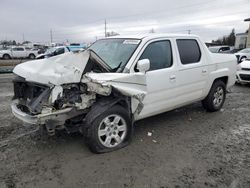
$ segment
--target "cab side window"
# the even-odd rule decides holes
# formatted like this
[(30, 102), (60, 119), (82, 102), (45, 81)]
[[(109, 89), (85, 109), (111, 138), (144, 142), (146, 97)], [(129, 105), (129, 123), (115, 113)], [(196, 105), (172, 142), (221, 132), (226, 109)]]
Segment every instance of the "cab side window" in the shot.
[(198, 63), (200, 61), (201, 57), (201, 53), (200, 48), (196, 40), (194, 39), (177, 39), (177, 45), (180, 57), (181, 63), (185, 65), (187, 64)]
[(150, 61), (150, 69), (149, 71), (166, 68), (171, 67), (173, 63), (172, 60), (172, 52), (171, 45), (170, 41), (166, 40), (164, 41), (158, 41), (150, 43), (146, 48), (140, 58), (140, 60), (145, 59), (149, 59)]

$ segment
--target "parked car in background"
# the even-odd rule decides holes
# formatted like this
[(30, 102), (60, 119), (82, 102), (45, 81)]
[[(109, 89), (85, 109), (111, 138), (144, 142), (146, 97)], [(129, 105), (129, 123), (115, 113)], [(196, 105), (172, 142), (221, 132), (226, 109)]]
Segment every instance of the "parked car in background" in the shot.
[(55, 56), (68, 52), (73, 51), (73, 52), (81, 50), (83, 50), (83, 47), (81, 46), (57, 46), (59, 47), (55, 47), (45, 50), (47, 51), (43, 54), (39, 54), (36, 58), (37, 59), (42, 59), (51, 57)]
[(240, 64), (239, 62), (237, 73), (237, 82), (240, 83), (250, 83), (250, 60), (246, 60), (242, 61)]
[(13, 81), (14, 85), (14, 94), (12, 106), (12, 111), (15, 116), (25, 122), (32, 124), (39, 124), (45, 127), (50, 135), (54, 135), (56, 129), (65, 129), (69, 132), (80, 131), (84, 135), (86, 142), (91, 150), (96, 153), (108, 152), (127, 146), (132, 136), (134, 122), (138, 120), (178, 108), (202, 100), (203, 107), (208, 111), (213, 112), (221, 109), (226, 97), (226, 90), (235, 84), (236, 77), (237, 61), (234, 55), (226, 54), (211, 54), (197, 35), (150, 34), (138, 36), (118, 36), (99, 40), (86, 50), (73, 53), (67, 53), (46, 59), (31, 61), (17, 65), (14, 70), (16, 77)]
[(45, 53), (44, 54), (40, 54), (35, 58), (38, 59), (42, 59), (51, 57), (65, 53), (70, 51), (70, 49), (66, 46), (57, 46), (59, 47), (55, 47), (47, 49)]
[(246, 59), (250, 59), (250, 48), (246, 48), (242, 50), (241, 50), (236, 53), (235, 54), (238, 60), (238, 64), (239, 63), (246, 60)]
[(78, 43), (72, 43), (67, 47), (71, 50), (69, 51), (77, 51), (86, 49), (86, 45)]
[(230, 46), (214, 46), (207, 48), (211, 51), (209, 52), (216, 53), (230, 53), (231, 49), (232, 50)]
[(38, 48), (38, 54), (44, 54), (48, 48)]
[(37, 50), (30, 49), (25, 47), (19, 46), (14, 46), (16, 47), (12, 47), (5, 50), (0, 50), (0, 58), (4, 59), (8, 60), (6, 59), (17, 58), (26, 58), (35, 59), (38, 54)]

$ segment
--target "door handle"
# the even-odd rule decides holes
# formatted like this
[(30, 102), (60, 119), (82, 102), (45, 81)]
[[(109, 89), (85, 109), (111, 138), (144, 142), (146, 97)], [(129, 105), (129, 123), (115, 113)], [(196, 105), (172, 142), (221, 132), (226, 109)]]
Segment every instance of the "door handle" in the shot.
[(207, 71), (208, 70), (204, 69), (203, 68), (202, 73), (206, 73)]
[(174, 76), (173, 74), (172, 77), (171, 75), (169, 79), (171, 80), (175, 80), (176, 78), (175, 74)]

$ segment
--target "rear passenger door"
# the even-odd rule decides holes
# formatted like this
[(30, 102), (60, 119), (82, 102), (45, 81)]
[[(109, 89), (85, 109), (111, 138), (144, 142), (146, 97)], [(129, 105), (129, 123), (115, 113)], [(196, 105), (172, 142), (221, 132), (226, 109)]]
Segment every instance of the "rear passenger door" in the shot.
[(20, 47), (15, 47), (13, 48), (12, 49), (12, 56), (15, 58), (21, 58), (25, 57), (26, 54), (24, 48)]
[(176, 42), (178, 61), (178, 71), (177, 76), (178, 80), (177, 81), (178, 93), (175, 97), (179, 99), (180, 106), (182, 104), (187, 104), (191, 102), (198, 101), (204, 97), (208, 76), (208, 68), (206, 60), (206, 56), (203, 52), (202, 46), (198, 40), (194, 39), (177, 39)]
[(149, 42), (145, 48), (144, 48), (143, 52), (140, 56), (139, 60), (146, 59), (150, 59), (150, 70), (146, 72), (146, 76), (147, 94), (143, 102), (144, 106), (142, 111), (139, 116), (139, 119), (157, 114), (165, 111), (173, 107), (177, 101), (175, 101), (176, 75), (176, 67), (175, 58), (174, 54), (172, 50), (172, 40), (161, 40), (157, 39), (159, 40)]

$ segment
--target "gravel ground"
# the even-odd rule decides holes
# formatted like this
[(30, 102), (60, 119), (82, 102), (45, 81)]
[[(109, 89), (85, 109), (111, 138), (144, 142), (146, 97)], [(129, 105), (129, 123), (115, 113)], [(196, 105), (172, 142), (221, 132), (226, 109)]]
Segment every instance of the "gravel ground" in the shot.
[(14, 67), (19, 64), (22, 63), (29, 61), (29, 59), (14, 59), (6, 60), (0, 59), (0, 74), (3, 73), (12, 73)]
[[(37, 127), (24, 125), (18, 120), (14, 118), (10, 111), (10, 105), (12, 94), (11, 75), (0, 76), (0, 121), (0, 187), (13, 188), (17, 187), (28, 188), (49, 188), (106, 187), (156, 187), (160, 188), (205, 187), (217, 187), (246, 188), (250, 187), (250, 86), (234, 86), (228, 95), (224, 107), (220, 112), (212, 113), (205, 112), (199, 102), (195, 104), (143, 120), (136, 123), (133, 142), (127, 147), (111, 153), (97, 155), (91, 153), (86, 147), (80, 134), (68, 135), (64, 132), (58, 132), (56, 136), (49, 137), (37, 130)], [(148, 136), (148, 132), (152, 132), (152, 136)]]
[(26, 62), (31, 60), (29, 59), (14, 59), (6, 60), (0, 59), (0, 67), (3, 66), (14, 66), (21, 63)]

